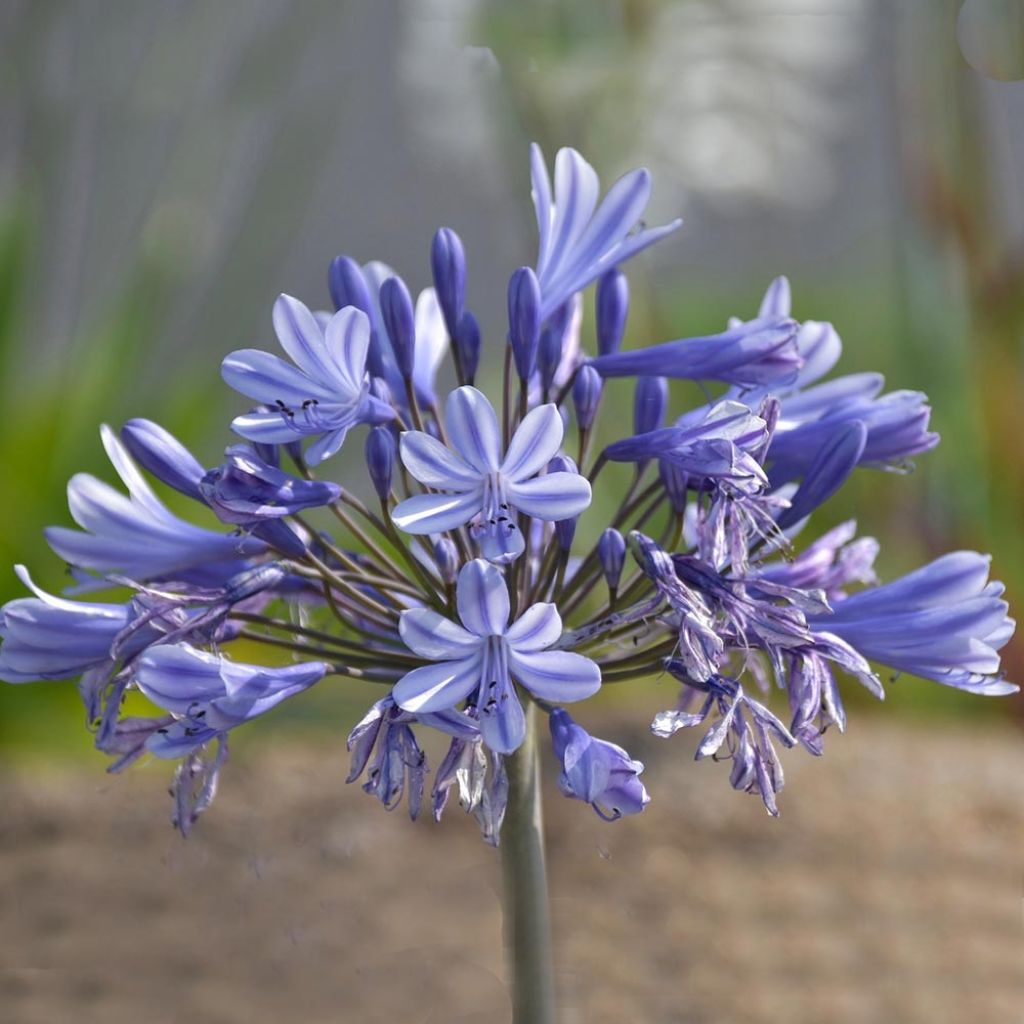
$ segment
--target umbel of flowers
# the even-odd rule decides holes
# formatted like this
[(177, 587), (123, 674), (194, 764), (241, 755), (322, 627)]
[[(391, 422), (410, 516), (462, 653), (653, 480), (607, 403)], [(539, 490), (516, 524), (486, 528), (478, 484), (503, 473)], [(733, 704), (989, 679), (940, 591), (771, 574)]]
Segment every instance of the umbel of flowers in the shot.
[[(665, 673), (678, 681), (676, 700), (651, 725), (656, 736), (700, 729), (697, 757), (726, 761), (732, 787), (758, 795), (773, 815), (783, 782), (780, 746), (821, 755), (826, 729), (847, 725), (839, 683), (848, 676), (883, 696), (873, 663), (982, 695), (1010, 694), (997, 654), (1014, 629), (986, 556), (961, 550), (882, 584), (873, 570), (879, 545), (847, 523), (807, 542), (808, 519), (859, 467), (898, 468), (937, 444), (924, 394), (884, 390), (879, 374), (831, 375), (842, 348), (831, 324), (793, 319), (787, 279), (772, 281), (755, 317), (731, 320), (722, 332), (644, 346), (627, 332), (629, 292), (622, 265), (679, 226), (645, 228), (641, 222), (652, 185), (643, 169), (626, 175), (600, 200), (596, 173), (575, 150), (559, 151), (552, 180), (536, 146), (531, 153), (532, 194), (539, 237), (536, 262), (513, 271), (508, 286), (507, 335), (486, 341), (466, 301), (466, 259), (458, 235), (440, 228), (429, 251), (432, 285), (414, 301), (404, 281), (384, 264), (337, 257), (327, 273), (332, 310), (314, 310), (284, 294), (272, 306), (280, 353), (244, 348), (223, 360), (223, 379), (254, 404), (231, 424), (237, 437), (220, 464), (208, 469), (162, 427), (142, 418), (100, 436), (127, 493), (82, 473), (67, 488), (74, 528), (51, 526), (46, 539), (74, 574), (70, 597), (52, 596), (16, 570), (31, 593), (0, 608), (0, 678), (12, 683), (75, 678), (97, 743), (117, 772), (146, 754), (175, 762), (173, 820), (185, 834), (213, 799), (232, 731), (309, 688), (358, 679), (380, 684), (381, 696), (348, 736), (353, 780), (391, 809), (404, 799), (414, 819), (427, 801), (439, 820), (453, 793), (492, 843), (498, 844), (509, 798), (511, 758), (533, 736), (528, 722), (545, 715), (561, 790), (611, 821), (645, 808), (643, 764), (574, 721), (575, 706), (608, 686)], [(142, 471), (214, 512), (220, 529), (195, 526), (169, 511)], [(332, 478), (332, 460), (344, 446), (363, 445), (367, 481)], [(699, 381), (710, 398), (696, 409), (670, 409), (668, 379)], [(635, 378), (633, 418), (601, 398), (605, 380)], [(427, 729), (447, 737), (444, 759), (429, 767), (420, 742)], [(266, 664), (243, 663), (231, 651), (235, 639), (267, 651)], [(497, 363), (491, 397), (475, 386), (484, 355)], [(144, 717), (122, 711), (127, 691), (139, 691), (153, 707)], [(593, 322), (582, 322), (582, 293), (596, 284)], [(629, 485), (612, 484), (611, 462), (630, 464)], [(438, 394), (438, 372), (448, 360), (454, 390)], [(600, 515), (579, 533), (599, 538), (590, 548), (577, 543), (577, 521)], [(128, 598), (99, 600), (93, 595), (110, 587)]]

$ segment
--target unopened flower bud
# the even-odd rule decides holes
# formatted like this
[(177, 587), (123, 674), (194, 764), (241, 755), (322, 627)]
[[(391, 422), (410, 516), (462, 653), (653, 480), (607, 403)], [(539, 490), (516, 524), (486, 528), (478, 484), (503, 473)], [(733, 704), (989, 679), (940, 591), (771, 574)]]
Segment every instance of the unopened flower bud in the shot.
[(598, 554), (601, 566), (608, 585), (611, 590), (617, 590), (620, 581), (625, 559), (626, 547), (625, 541), (622, 535), (616, 528), (606, 528), (598, 541)]
[(410, 380), (412, 376), (415, 352), (415, 316), (411, 297), (405, 284), (399, 277), (391, 277), (384, 281), (380, 288), (379, 294), (382, 318), (387, 331), (398, 369), (403, 379)]
[(348, 256), (338, 256), (331, 263), (328, 274), (328, 288), (336, 310), (349, 306), (354, 306), (370, 316), (373, 309), (372, 298), (362, 270), (358, 263)]
[(442, 581), (447, 585), (454, 585), (457, 579), (459, 568), (459, 557), (456, 545), (449, 537), (442, 537), (434, 544), (434, 556)]
[(481, 337), (478, 323), (474, 315), (469, 311), (465, 311), (459, 321), (453, 338), (467, 383), (471, 383), (474, 380), (479, 363), (481, 344)]
[(584, 365), (579, 370), (573, 383), (572, 396), (578, 425), (581, 430), (587, 430), (592, 426), (597, 414), (603, 389), (603, 382), (599, 373), (592, 366)]
[(431, 264), (435, 290), (449, 336), (454, 337), (463, 312), (465, 292), (466, 270), (464, 250), (459, 236), (450, 228), (442, 227), (435, 233), (431, 247)]
[(623, 273), (616, 268), (607, 272), (599, 279), (596, 290), (596, 322), (597, 346), (599, 355), (613, 354), (619, 350), (623, 338), (629, 303), (629, 291), (627, 279)]
[(397, 452), (397, 448), (393, 434), (386, 426), (377, 426), (368, 431), (365, 447), (365, 455), (368, 472), (377, 495), (382, 501), (386, 501), (390, 493)]
[(643, 435), (661, 427), (668, 402), (668, 383), (664, 377), (648, 376), (637, 378), (634, 405), (634, 433)]
[(533, 271), (527, 267), (521, 267), (514, 272), (509, 280), (508, 299), (509, 336), (518, 377), (522, 380), (529, 380), (535, 370), (540, 334), (540, 311), (541, 297), (539, 283)]

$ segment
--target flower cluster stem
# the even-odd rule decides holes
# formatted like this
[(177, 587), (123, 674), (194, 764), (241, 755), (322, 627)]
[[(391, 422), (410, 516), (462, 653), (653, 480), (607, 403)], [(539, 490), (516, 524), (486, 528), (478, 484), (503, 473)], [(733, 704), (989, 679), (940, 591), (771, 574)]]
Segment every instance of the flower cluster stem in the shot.
[(509, 796), (501, 837), (505, 934), (513, 1009), (513, 1024), (555, 1024), (555, 997), (547, 879), (545, 861), (539, 761), (536, 734), (537, 707), (531, 702), (527, 708), (527, 731), (523, 745), (506, 760), (509, 782)]

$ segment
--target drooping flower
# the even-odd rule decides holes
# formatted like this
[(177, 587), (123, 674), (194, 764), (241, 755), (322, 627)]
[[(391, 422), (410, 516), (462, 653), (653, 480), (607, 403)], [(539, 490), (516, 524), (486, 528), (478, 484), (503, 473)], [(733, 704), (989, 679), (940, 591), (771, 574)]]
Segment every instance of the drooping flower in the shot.
[(72, 516), (84, 532), (62, 527), (49, 527), (43, 532), (52, 549), (74, 567), (106, 574), (116, 573), (140, 581), (174, 578), (204, 584), (217, 584), (245, 567), (244, 558), (264, 553), (266, 545), (257, 539), (215, 532), (191, 524), (171, 513), (152, 491), (119, 439), (106, 425), (100, 432), (106, 452), (129, 492), (130, 499), (89, 474), (76, 474), (68, 484), (68, 503)]
[(680, 219), (658, 228), (636, 230), (651, 194), (650, 174), (644, 169), (632, 171), (615, 183), (598, 206), (599, 182), (595, 170), (574, 149), (562, 148), (555, 157), (554, 190), (540, 148), (534, 144), (531, 149), (532, 194), (539, 234), (539, 247), (536, 271), (542, 293), (541, 320), (545, 320), (574, 293), (582, 290), (603, 274), (663, 238), (681, 225)]
[(22, 683), (47, 679), (70, 679), (96, 669), (105, 669), (113, 665), (111, 650), (117, 637), (127, 626), (131, 618), (131, 609), (127, 604), (73, 601), (53, 596), (35, 586), (24, 566), (14, 568), (20, 580), (34, 592), (34, 597), (15, 599), (0, 607), (0, 679), (9, 683)]
[(341, 447), (349, 430), (358, 423), (387, 422), (395, 413), (371, 394), (365, 366), (370, 339), (370, 323), (364, 312), (349, 306), (333, 315), (323, 330), (307, 307), (296, 299), (282, 294), (274, 304), (273, 319), (278, 340), (294, 364), (257, 349), (244, 349), (229, 354), (222, 363), (222, 376), (229, 385), (242, 394), (272, 407), (273, 411), (255, 411), (236, 417), (231, 426), (240, 435), (258, 443), (285, 444), (302, 437), (317, 437), (304, 456), (309, 464), (315, 465), (335, 454)]
[(416, 654), (435, 663), (411, 670), (396, 685), (392, 694), (398, 706), (417, 715), (447, 710), (468, 699), (477, 712), (483, 741), (498, 753), (509, 753), (520, 747), (525, 733), (524, 713), (513, 683), (517, 682), (537, 698), (555, 703), (572, 702), (591, 696), (600, 688), (600, 670), (591, 660), (575, 653), (548, 649), (562, 636), (562, 621), (554, 605), (545, 603), (531, 605), (509, 626), (510, 602), (504, 578), (498, 568), (479, 558), (466, 564), (460, 572), (457, 587), (457, 603), (461, 625), (427, 608), (408, 609), (401, 614), (400, 631), (403, 641)]
[(321, 661), (271, 667), (234, 662), (224, 657), (179, 643), (152, 647), (140, 658), (134, 672), (134, 681), (148, 699), (174, 716), (173, 724), (155, 731), (146, 743), (147, 750), (161, 758), (182, 757), (236, 727), (267, 712), (288, 698), (312, 686), (329, 672), (330, 667)]
[(421, 483), (442, 492), (414, 496), (399, 503), (391, 516), (398, 527), (410, 534), (441, 533), (474, 521), (474, 532), (485, 558), (502, 564), (514, 560), (524, 551), (525, 541), (516, 519), (517, 512), (545, 521), (558, 521), (578, 515), (590, 504), (591, 490), (589, 482), (579, 474), (560, 472), (537, 475), (560, 449), (564, 427), (554, 404), (541, 406), (528, 413), (513, 436), (503, 459), (501, 453), (500, 430), (495, 412), (483, 393), (466, 385), (452, 392), (446, 406), (446, 429), (454, 452), (426, 432), (412, 431), (401, 434), (400, 454), (407, 471)]
[(609, 822), (625, 815), (639, 813), (649, 802), (649, 796), (639, 777), (644, 769), (642, 762), (634, 760), (619, 746), (592, 736), (576, 723), (566, 711), (558, 707), (550, 713), (549, 721), (554, 751), (563, 768), (558, 783), (563, 794), (591, 804), (598, 815)]
[[(685, 681), (679, 708), (658, 713), (652, 724), (652, 731), (658, 736), (669, 737), (679, 730), (713, 722), (698, 746), (695, 758), (699, 760), (710, 756), (718, 760), (732, 760), (730, 782), (734, 789), (758, 793), (771, 816), (778, 816), (776, 797), (784, 786), (784, 773), (773, 743), (773, 738), (789, 748), (796, 745), (796, 739), (779, 719), (762, 703), (750, 697), (736, 680), (719, 676), (700, 682), (693, 681), (685, 669), (671, 660), (666, 663), (668, 671)], [(696, 712), (688, 710), (695, 700), (703, 700)]]
[(839, 637), (866, 658), (913, 675), (928, 678), (948, 686), (988, 696), (1015, 693), (1019, 688), (1001, 677), (999, 651), (1012, 636), (1015, 624), (1008, 616), (1001, 583), (988, 580), (990, 558), (969, 550), (948, 554), (892, 582), (858, 592), (839, 602), (831, 613), (808, 617), (813, 629)]
[[(397, 806), (407, 791), (409, 816), (415, 821), (421, 809), (425, 780), (428, 769), (426, 756), (419, 745), (411, 726), (418, 722), (465, 741), (479, 739), (479, 729), (469, 716), (455, 711), (443, 711), (416, 716), (398, 707), (390, 695), (374, 704), (348, 736), (347, 746), (352, 755), (351, 768), (346, 781), (352, 783), (366, 771), (367, 779), (363, 786), (364, 792), (376, 796), (388, 811)], [(370, 761), (375, 748), (376, 756)]]

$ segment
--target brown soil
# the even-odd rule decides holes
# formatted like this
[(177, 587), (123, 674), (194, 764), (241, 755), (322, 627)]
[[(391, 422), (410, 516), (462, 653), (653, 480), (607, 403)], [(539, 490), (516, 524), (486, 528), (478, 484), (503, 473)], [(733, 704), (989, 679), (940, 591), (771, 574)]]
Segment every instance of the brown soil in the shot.
[[(1024, 1003), (1020, 934), (1021, 735), (1008, 729), (899, 728), (862, 716), (848, 736), (832, 738), (825, 758), (789, 755), (781, 820), (771, 821), (755, 799), (729, 790), (724, 765), (690, 762), (688, 740), (655, 741), (638, 732), (627, 745), (645, 759), (654, 803), (638, 818), (606, 826), (584, 805), (550, 794), (550, 848), (562, 1018), (565, 1024), (762, 1024), (1014, 1024)], [(385, 813), (355, 786), (343, 786), (344, 752), (320, 743), (304, 747), (270, 736), (268, 747), (248, 746), (228, 767), (217, 802), (186, 843), (168, 826), (167, 766), (153, 763), (114, 780), (80, 767), (41, 774), (8, 768), (0, 777), (0, 1019), (6, 1024), (236, 1024), (348, 1022), (505, 1022), (510, 1017), (503, 975), (497, 860), (456, 806), (442, 826)]]

